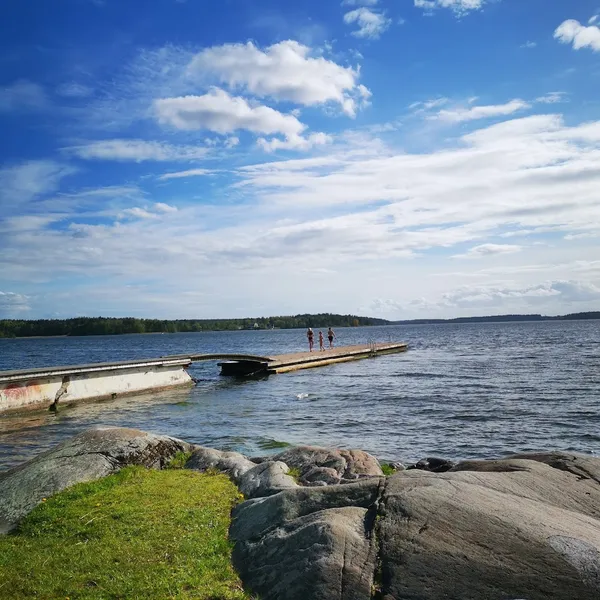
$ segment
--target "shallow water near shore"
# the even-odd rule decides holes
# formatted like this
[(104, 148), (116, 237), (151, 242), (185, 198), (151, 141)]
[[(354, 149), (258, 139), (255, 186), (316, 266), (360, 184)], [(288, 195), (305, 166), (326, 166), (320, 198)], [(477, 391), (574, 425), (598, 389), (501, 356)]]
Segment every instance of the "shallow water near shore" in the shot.
[[(0, 417), (0, 470), (13, 466), (88, 428), (99, 425), (124, 426), (166, 434), (211, 447), (258, 455), (275, 452), (289, 444), (309, 444), (364, 449), (383, 459), (410, 461), (433, 455), (454, 459), (502, 456), (514, 452), (556, 449), (600, 454), (600, 321), (450, 324), (337, 329), (338, 344), (345, 345), (374, 341), (407, 341), (411, 347), (407, 353), (279, 375), (259, 380), (236, 380), (220, 377), (216, 363), (198, 363), (189, 370), (198, 381), (196, 387), (62, 407), (56, 414), (47, 411)], [(298, 330), (277, 330), (175, 334), (104, 336), (70, 338), (0, 339), (0, 370), (134, 359), (192, 352), (239, 352), (270, 355), (304, 350), (305, 332)]]

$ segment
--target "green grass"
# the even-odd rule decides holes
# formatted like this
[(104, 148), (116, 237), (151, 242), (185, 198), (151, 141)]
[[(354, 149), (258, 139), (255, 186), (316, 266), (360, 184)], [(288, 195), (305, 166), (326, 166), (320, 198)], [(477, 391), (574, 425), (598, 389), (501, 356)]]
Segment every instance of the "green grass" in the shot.
[(391, 465), (386, 463), (382, 463), (381, 466), (382, 471), (384, 475), (388, 476), (392, 475), (396, 473), (396, 469)]
[(192, 455), (192, 452), (188, 452), (179, 451), (175, 455), (166, 466), (167, 469), (184, 469), (185, 465)]
[(231, 508), (240, 498), (239, 492), (226, 476), (202, 474), (186, 470), (153, 471), (137, 467), (129, 467), (116, 474), (96, 482), (77, 485), (45, 501), (28, 515), (16, 532), (0, 538), (0, 598), (15, 600), (27, 598), (52, 599), (176, 599), (238, 600), (251, 598), (242, 591), (240, 582), (231, 565), (231, 545), (227, 537)]
[(301, 474), (300, 470), (296, 467), (292, 467), (288, 469), (287, 474), (288, 475), (293, 478), (296, 482), (298, 482), (301, 476)]

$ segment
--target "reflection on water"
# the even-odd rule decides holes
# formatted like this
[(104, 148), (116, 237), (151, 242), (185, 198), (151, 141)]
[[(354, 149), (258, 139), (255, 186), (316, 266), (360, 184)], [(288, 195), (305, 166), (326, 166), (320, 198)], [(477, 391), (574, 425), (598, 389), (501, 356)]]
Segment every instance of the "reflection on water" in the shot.
[[(279, 375), (262, 380), (242, 381), (219, 377), (215, 363), (197, 363), (190, 372), (199, 381), (196, 387), (61, 407), (57, 414), (40, 412), (0, 417), (0, 469), (20, 462), (91, 426), (125, 426), (172, 435), (197, 443), (254, 454), (266, 454), (288, 444), (309, 443), (367, 449), (382, 458), (410, 460), (433, 454), (454, 458), (483, 457), (550, 448), (594, 452), (599, 450), (600, 398), (600, 321), (490, 324), (468, 324), (349, 329), (337, 330), (340, 344), (366, 343), (368, 339), (409, 341), (409, 353)], [(242, 352), (258, 354), (276, 354), (303, 349), (304, 331), (253, 331), (182, 334), (0, 340), (0, 369), (123, 360), (191, 352)]]

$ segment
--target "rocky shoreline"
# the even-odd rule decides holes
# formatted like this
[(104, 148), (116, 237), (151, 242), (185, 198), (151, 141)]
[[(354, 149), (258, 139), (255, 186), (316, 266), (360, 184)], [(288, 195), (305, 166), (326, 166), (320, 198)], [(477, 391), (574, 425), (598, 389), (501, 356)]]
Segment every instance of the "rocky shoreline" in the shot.
[(557, 452), (517, 455), (502, 459), (454, 463), (431, 457), (408, 467), (395, 463), (396, 473), (386, 477), (377, 459), (363, 451), (296, 447), (267, 458), (251, 459), (237, 453), (212, 450), (169, 437), (123, 428), (91, 429), (19, 466), (0, 474), (0, 533), (7, 533), (43, 499), (77, 483), (101, 478), (132, 464), (161, 469), (180, 451), (191, 454), (185, 468), (228, 473), (246, 499), (233, 510), (230, 529), (234, 564), (246, 588), (263, 599), (426, 600), (540, 600), (544, 599), (585, 600), (600, 599), (600, 458)]

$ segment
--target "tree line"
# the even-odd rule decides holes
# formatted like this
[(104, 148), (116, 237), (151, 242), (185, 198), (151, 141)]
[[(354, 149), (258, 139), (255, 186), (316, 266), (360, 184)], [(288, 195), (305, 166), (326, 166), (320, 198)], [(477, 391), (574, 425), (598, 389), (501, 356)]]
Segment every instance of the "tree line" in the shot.
[(583, 320), (600, 319), (600, 311), (574, 313), (560, 316), (546, 316), (539, 314), (518, 314), (498, 315), (471, 317), (463, 317), (448, 319), (417, 319), (397, 321), (392, 322), (392, 324), (401, 325), (441, 324), (448, 323), (485, 323), (542, 321), (557, 320)]
[(173, 320), (97, 317), (82, 317), (67, 319), (18, 320), (12, 319), (0, 320), (0, 337), (69, 336), (106, 335), (152, 333), (177, 333), (211, 331), (228, 331), (248, 329), (277, 329), (343, 327), (379, 325), (389, 324), (387, 320), (351, 315), (323, 313), (301, 315), (235, 319), (191, 319)]

